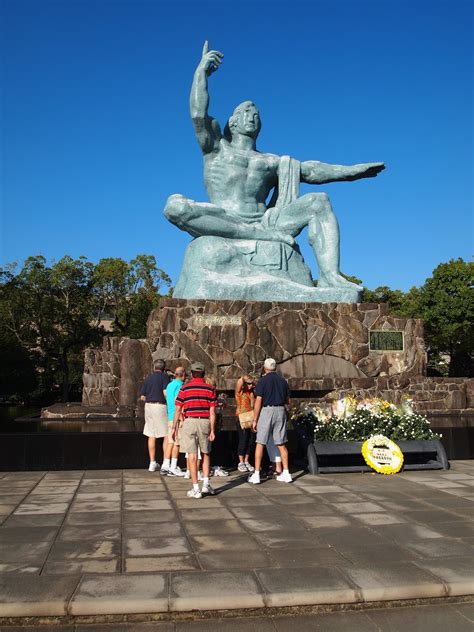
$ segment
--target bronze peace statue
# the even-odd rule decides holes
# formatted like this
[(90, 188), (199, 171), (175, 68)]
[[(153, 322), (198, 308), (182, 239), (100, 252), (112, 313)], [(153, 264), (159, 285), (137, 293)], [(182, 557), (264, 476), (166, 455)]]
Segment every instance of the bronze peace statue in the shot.
[[(319, 161), (299, 161), (291, 157), (259, 152), (255, 145), (261, 126), (260, 112), (252, 101), (245, 101), (236, 107), (222, 132), (219, 123), (209, 115), (208, 78), (222, 65), (223, 53), (209, 49), (206, 41), (192, 83), (190, 98), (190, 112), (196, 136), (204, 156), (204, 179), (210, 202), (198, 202), (177, 194), (169, 196), (164, 212), (169, 221), (190, 234), (194, 238), (187, 248), (181, 273), (173, 294), (175, 298), (235, 299), (269, 301), (359, 302), (361, 288), (345, 279), (339, 271), (340, 241), (338, 223), (327, 194), (320, 192), (299, 195), (299, 183), (321, 184), (376, 176), (384, 167), (383, 163), (367, 163), (348, 166), (327, 164)], [(314, 287), (310, 271), (304, 261), (295, 239), (305, 227), (320, 270), (318, 285)]]

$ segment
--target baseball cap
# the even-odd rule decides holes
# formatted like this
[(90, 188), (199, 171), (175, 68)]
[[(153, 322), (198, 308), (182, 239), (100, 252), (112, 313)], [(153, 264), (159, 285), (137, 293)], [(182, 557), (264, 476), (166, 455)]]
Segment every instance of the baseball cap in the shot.
[(191, 364), (191, 371), (204, 371), (205, 369), (204, 365), (202, 363), (198, 362), (195, 362)]

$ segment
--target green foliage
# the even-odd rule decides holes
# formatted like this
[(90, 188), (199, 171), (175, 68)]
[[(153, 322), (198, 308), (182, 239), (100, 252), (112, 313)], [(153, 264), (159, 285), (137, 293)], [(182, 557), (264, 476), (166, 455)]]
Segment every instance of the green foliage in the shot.
[(13, 263), (0, 270), (0, 350), (7, 359), (11, 375), (0, 373), (0, 398), (21, 398), (28, 393), (39, 400), (45, 398), (50, 401), (60, 395), (66, 402), (75, 386), (76, 394), (80, 392), (84, 347), (99, 344), (105, 332), (101, 322), (105, 312), (111, 313), (113, 321), (112, 333), (134, 337), (145, 337), (147, 317), (152, 308), (157, 305), (161, 286), (170, 286), (168, 274), (158, 268), (154, 256), (140, 255), (128, 263), (121, 259), (102, 259), (96, 266), (82, 257), (76, 259), (66, 256), (49, 266), (43, 256), (29, 257), (19, 272)]
[(426, 417), (415, 413), (410, 414), (397, 410), (389, 410), (375, 414), (368, 410), (356, 410), (351, 416), (340, 418), (334, 415), (324, 421), (319, 421), (313, 410), (308, 408), (298, 414), (292, 419), (293, 423), (303, 425), (308, 437), (308, 430), (313, 433), (314, 439), (320, 441), (363, 441), (375, 434), (381, 434), (393, 440), (435, 439), (440, 437), (430, 429), (430, 423)]

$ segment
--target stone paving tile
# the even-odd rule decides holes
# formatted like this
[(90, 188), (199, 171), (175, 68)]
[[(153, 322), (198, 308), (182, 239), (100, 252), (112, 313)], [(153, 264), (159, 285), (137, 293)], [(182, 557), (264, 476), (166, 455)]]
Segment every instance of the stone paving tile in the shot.
[(190, 540), (194, 550), (199, 553), (215, 551), (223, 552), (228, 551), (238, 551), (241, 555), (245, 551), (244, 557), (248, 559), (246, 555), (248, 553), (253, 556), (253, 552), (261, 548), (260, 544), (249, 535), (245, 533), (237, 534), (215, 534), (211, 532), (207, 535), (190, 536)]
[(51, 545), (49, 541), (43, 542), (30, 542), (10, 543), (0, 549), (0, 563), (26, 563), (36, 565), (42, 563), (46, 557), (49, 551)]
[(401, 523), (403, 524), (373, 525), (371, 528), (379, 534), (389, 539), (402, 544), (409, 542), (417, 542), (429, 539), (438, 539), (443, 537), (442, 533), (438, 530), (438, 525), (433, 528), (419, 524)]
[(297, 549), (290, 547), (283, 549), (273, 549), (269, 550), (269, 554), (275, 566), (284, 569), (288, 568), (317, 567), (326, 566), (328, 567), (350, 565), (351, 563), (343, 557), (333, 548), (326, 546), (312, 546), (314, 547), (301, 548)]
[(293, 503), (285, 504), (277, 508), (281, 511), (292, 516), (325, 516), (334, 515), (337, 513), (330, 504), (322, 504), (318, 503), (316, 498), (313, 502), (311, 498), (305, 503)]
[[(41, 626), (40, 632), (75, 632), (75, 628), (74, 625), (54, 625), (50, 626), (46, 625), (47, 626)], [(0, 627), (0, 632), (38, 632), (38, 626), (28, 626), (16, 626)]]
[[(381, 630), (371, 621), (366, 613), (358, 612), (348, 612), (346, 613), (338, 613), (311, 615), (294, 617), (290, 616), (284, 617), (274, 617), (273, 622), (277, 632), (295, 632), (295, 628), (300, 632), (381, 632)], [(383, 632), (389, 632), (389, 628), (385, 628)], [(417, 632), (421, 632), (419, 628)]]
[(38, 528), (45, 526), (60, 526), (64, 520), (64, 512), (59, 514), (53, 514), (35, 515), (33, 521), (30, 515), (12, 515), (3, 523), (2, 528), (7, 527), (15, 527), (21, 528), (25, 527)]
[(47, 503), (49, 504), (41, 503), (40, 504), (23, 502), (14, 512), (15, 515), (36, 515), (51, 514), (66, 513), (70, 505), (66, 502), (60, 503)]
[[(184, 537), (185, 533), (179, 522), (157, 522), (159, 523), (133, 524), (129, 524), (123, 525), (123, 530), (122, 530), (124, 539), (131, 538), (150, 538), (173, 537)], [(206, 533), (209, 533), (209, 523), (206, 521), (207, 526)]]
[(132, 500), (130, 501), (125, 501), (125, 510), (130, 512), (143, 511), (153, 512), (156, 511), (171, 510), (172, 506), (171, 502), (167, 500)]
[(78, 526), (79, 525), (95, 525), (99, 524), (110, 525), (117, 525), (121, 524), (121, 516), (120, 511), (109, 512), (81, 512), (69, 513), (65, 521), (65, 524)]
[(0, 617), (53, 616), (66, 615), (66, 606), (78, 583), (78, 577), (58, 577), (16, 576), (0, 577)]
[(446, 584), (449, 596), (468, 595), (474, 595), (474, 575), (473, 571), (474, 565), (474, 557), (469, 557), (439, 558), (436, 559), (417, 561), (415, 565), (431, 573), (442, 580)]
[(118, 492), (110, 492), (106, 493), (98, 492), (85, 492), (80, 489), (76, 496), (76, 502), (96, 502), (121, 501), (121, 494)]
[(352, 514), (354, 519), (363, 523), (369, 526), (386, 525), (405, 523), (407, 522), (403, 517), (388, 513), (365, 513), (361, 514)]
[(320, 566), (319, 568), (305, 567), (294, 569), (287, 569), (283, 571), (279, 569), (257, 570), (256, 574), (265, 591), (265, 600), (267, 605), (273, 607), (304, 605), (308, 604), (351, 603), (357, 601), (357, 596), (354, 589), (338, 570)]
[(170, 498), (165, 490), (159, 490), (161, 491), (147, 492), (124, 492), (123, 497), (124, 501), (142, 501), (163, 500), (167, 500)]
[[(242, 534), (243, 530), (238, 520), (220, 520), (212, 523), (212, 533), (217, 534)], [(207, 535), (210, 531), (210, 524), (208, 520), (192, 520), (186, 522), (186, 531), (188, 535)]]
[(89, 540), (119, 540), (121, 536), (121, 531), (119, 526), (96, 525), (92, 530), (85, 529), (83, 526), (76, 526), (64, 525), (59, 533), (57, 541), (59, 542), (63, 541), (65, 542)]
[(273, 618), (254, 617), (250, 618), (221, 619), (196, 621), (177, 622), (176, 627), (176, 632), (209, 632), (210, 629), (216, 632), (275, 632)]
[(143, 524), (143, 528), (147, 528), (144, 526), (149, 523), (157, 523), (174, 521), (177, 524), (181, 523), (177, 514), (171, 510), (167, 510), (162, 512), (158, 511), (123, 511), (122, 514), (124, 524)]
[(228, 510), (224, 508), (200, 508), (199, 504), (199, 500), (196, 500), (196, 508), (187, 512), (183, 513), (183, 521), (186, 526), (187, 521), (188, 522), (196, 520), (210, 520), (214, 521), (234, 519), (234, 515)]
[[(474, 521), (469, 521), (461, 520), (459, 521), (454, 521), (450, 522), (440, 523), (436, 525), (436, 530), (444, 536), (448, 536), (456, 538), (461, 538), (474, 537)], [(473, 512), (473, 518), (474, 516), (474, 510)]]
[(425, 524), (436, 529), (436, 524), (440, 522), (452, 522), (454, 510), (446, 511), (439, 509), (435, 510), (428, 510), (410, 511), (403, 514), (406, 519), (411, 522), (415, 522)]
[(73, 615), (118, 614), (156, 612), (168, 612), (168, 595), (169, 591), (168, 575), (161, 573), (137, 575), (106, 575), (84, 576), (69, 605), (69, 613)]
[(116, 573), (120, 571), (120, 561), (118, 558), (110, 559), (91, 559), (69, 560), (62, 559), (54, 560), (49, 558), (41, 573), (42, 576), (47, 575), (65, 575), (69, 576), (74, 575), (79, 577), (85, 573)]
[(224, 569), (229, 570), (239, 569), (246, 570), (249, 568), (249, 557), (251, 560), (251, 565), (252, 569), (276, 567), (277, 563), (273, 561), (271, 557), (264, 549), (259, 549), (247, 548), (243, 550), (232, 550), (226, 549), (198, 551), (197, 557), (201, 567), (205, 570), (220, 570)]
[(417, 560), (421, 556), (395, 543), (390, 543), (367, 544), (360, 546), (357, 541), (350, 543), (343, 543), (333, 544), (333, 547), (347, 560), (356, 565), (367, 566), (371, 564), (377, 565), (381, 560), (397, 562), (403, 560)]
[[(133, 623), (96, 624), (88, 625), (79, 625), (75, 628), (75, 632), (175, 632), (176, 628), (174, 623), (170, 622), (139, 623), (135, 622)], [(52, 628), (49, 632), (56, 632)], [(36, 629), (34, 632), (38, 632)]]
[(57, 528), (47, 526), (27, 527), (12, 527), (2, 526), (0, 529), (0, 547), (3, 546), (18, 543), (25, 543), (46, 541), (49, 542), (55, 538), (58, 532)]
[(305, 548), (324, 545), (324, 542), (316, 534), (306, 531), (273, 531), (269, 532), (254, 533), (254, 536), (262, 545), (270, 549), (279, 548), (285, 548), (290, 544), (292, 548)]
[(467, 544), (459, 539), (447, 538), (440, 539), (434, 539), (417, 542), (408, 542), (404, 545), (409, 549), (417, 553), (420, 557), (427, 558), (466, 556), (474, 557), (474, 547)]
[(339, 512), (346, 514), (356, 514), (367, 513), (384, 512), (385, 510), (382, 506), (372, 502), (354, 502), (352, 503), (335, 503), (334, 506)]
[(291, 516), (287, 516), (281, 515), (279, 519), (272, 520), (254, 519), (241, 519), (240, 522), (246, 529), (252, 532), (283, 531), (298, 530), (304, 530), (306, 526), (303, 520), (299, 520)]
[(201, 572), (200, 581), (196, 582), (194, 573), (175, 573), (171, 574), (170, 599), (170, 610), (175, 611), (186, 611), (191, 610), (256, 608), (265, 606), (263, 594), (254, 574), (249, 571), (240, 571), (228, 572)]
[(121, 507), (120, 501), (74, 501), (70, 508), (70, 513), (88, 513), (111, 512), (120, 511)]
[(472, 632), (473, 628), (472, 624), (456, 611), (455, 607), (447, 605), (429, 605), (416, 608), (398, 608), (386, 610), (372, 610), (367, 612), (369, 619), (378, 626), (378, 629), (388, 632), (405, 632), (409, 630), (437, 632)]
[(364, 526), (354, 525), (350, 525), (345, 527), (341, 527), (336, 529), (332, 528), (318, 529), (318, 537), (326, 543), (334, 546), (347, 544), (349, 546), (355, 543), (359, 545), (380, 543), (381, 544), (388, 543), (387, 539), (372, 529)]
[(33, 574), (37, 575), (40, 573), (42, 565), (35, 565), (24, 563), (0, 563), (0, 574), (13, 573), (21, 574), (22, 573)]
[(408, 562), (385, 562), (376, 566), (360, 566), (344, 567), (343, 571), (359, 588), (364, 601), (380, 601), (404, 599), (411, 599), (415, 594), (418, 598), (441, 597), (446, 595), (444, 584), (441, 580), (437, 579), (431, 574), (422, 570), (419, 565)]
[(136, 538), (128, 538), (124, 543), (125, 555), (129, 557), (171, 555), (175, 555), (188, 554), (192, 552), (187, 539), (184, 537), (175, 537)]
[(127, 557), (124, 562), (125, 572), (129, 573), (146, 572), (156, 572), (163, 571), (165, 572), (193, 570), (200, 570), (200, 566), (195, 555), (176, 555), (168, 556), (164, 555), (153, 557)]
[(474, 623), (474, 602), (469, 603), (459, 604), (453, 605), (453, 609), (460, 614), (470, 622)]
[(103, 559), (108, 558), (117, 557), (120, 549), (120, 540), (102, 539), (84, 539), (86, 540), (60, 541), (55, 542), (52, 547), (48, 557), (49, 560), (75, 560), (79, 558)]

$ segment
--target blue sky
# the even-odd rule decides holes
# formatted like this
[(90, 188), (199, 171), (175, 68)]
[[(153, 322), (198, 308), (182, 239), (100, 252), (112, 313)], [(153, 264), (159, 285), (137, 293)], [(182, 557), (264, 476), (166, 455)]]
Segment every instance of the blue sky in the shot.
[[(341, 226), (341, 269), (362, 279), (367, 288), (383, 285), (404, 289), (423, 283), (437, 264), (459, 256), (469, 260), (473, 252), (472, 136), (472, 1), (407, 0), (243, 1), (238, 2), (117, 0), (3, 0), (0, 4), (2, 14), (1, 53), (2, 66), (1, 151), (2, 166), (0, 263), (24, 260), (28, 255), (42, 254), (50, 260), (83, 255), (94, 261), (110, 256), (129, 259), (140, 253), (152, 254), (176, 282), (189, 236), (167, 222), (162, 212), (167, 196), (178, 192), (197, 200), (207, 200), (202, 180), (202, 160), (188, 115), (188, 93), (204, 39), (226, 55), (221, 69), (210, 78), (211, 114), (224, 123), (235, 105), (248, 97), (259, 105), (263, 122), (259, 150), (342, 164), (383, 160), (388, 168), (375, 179), (303, 188), (328, 192)], [(317, 278), (317, 267), (304, 233), (300, 239), (305, 258)]]

